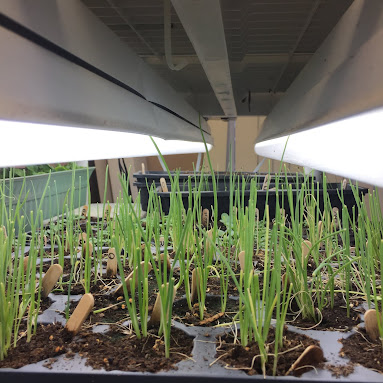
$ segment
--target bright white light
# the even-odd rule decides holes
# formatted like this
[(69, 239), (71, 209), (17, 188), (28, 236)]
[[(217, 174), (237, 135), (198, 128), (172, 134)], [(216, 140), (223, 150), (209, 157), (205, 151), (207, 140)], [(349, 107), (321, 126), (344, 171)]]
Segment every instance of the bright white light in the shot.
[[(293, 134), (289, 136), (283, 161), (290, 163), (304, 166), (339, 175), (348, 179), (354, 179), (383, 187), (383, 108), (379, 109), (305, 131)], [(281, 160), (287, 140), (287, 136), (257, 143), (255, 147), (256, 154), (278, 160)]]
[[(26, 165), (104, 159), (159, 155), (149, 136), (134, 133), (60, 126), (56, 126), (0, 120), (0, 135), (1, 139), (0, 160), (0, 167), (22, 166)], [(153, 137), (163, 155), (170, 154), (201, 153), (205, 152), (204, 143), (174, 140), (169, 140)], [(209, 151), (213, 145), (207, 144)]]

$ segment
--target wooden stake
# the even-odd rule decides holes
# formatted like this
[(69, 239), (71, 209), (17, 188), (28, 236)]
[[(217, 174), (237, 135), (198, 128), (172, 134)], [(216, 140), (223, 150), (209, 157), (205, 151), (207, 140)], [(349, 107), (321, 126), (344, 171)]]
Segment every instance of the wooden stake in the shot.
[(202, 214), (202, 226), (206, 228), (208, 227), (209, 223), (209, 209), (205, 209), (207, 208), (203, 209)]
[(66, 324), (65, 329), (73, 335), (76, 335), (79, 331), (82, 325), (90, 313), (94, 306), (94, 299), (92, 294), (88, 293), (81, 298), (76, 308), (69, 319)]
[(89, 240), (88, 242), (84, 241), (83, 240), (82, 247), (82, 256), (85, 257), (86, 255), (87, 246), (89, 249), (89, 257), (91, 257), (93, 253), (93, 246), (91, 242)]
[(106, 272), (107, 277), (115, 277), (117, 274), (117, 261), (115, 248), (109, 248), (108, 252), (108, 256)]
[(287, 376), (288, 375), (295, 370), (296, 370), (305, 366), (310, 367), (316, 365), (324, 360), (323, 350), (318, 346), (312, 345), (307, 347), (293, 364), (290, 368), (285, 375)]
[(50, 266), (50, 267), (43, 278), (42, 283), (41, 294), (43, 298), (46, 298), (52, 290), (53, 288), (56, 284), (63, 272), (63, 270), (62, 266), (58, 264), (55, 264)]
[(268, 186), (269, 174), (266, 174), (266, 175), (263, 182), (262, 190), (267, 190)]
[(370, 309), (365, 312), (364, 317), (365, 327), (366, 331), (369, 336), (371, 340), (376, 341), (379, 337), (379, 330), (377, 317), (377, 313), (375, 309)]
[(192, 303), (196, 301), (198, 298), (199, 280), (199, 273), (198, 268), (194, 268), (192, 272), (191, 294), (191, 301)]
[(146, 173), (145, 169), (145, 165), (142, 161), (141, 166), (141, 173), (144, 174)]
[(302, 246), (302, 262), (306, 259), (312, 246), (311, 242), (308, 240), (304, 240), (302, 243), (301, 248)]
[(162, 178), (161, 176), (160, 181), (162, 192), (166, 192), (167, 194), (168, 190), (168, 189), (165, 178), (163, 176)]
[(86, 218), (88, 215), (88, 207), (89, 206), (85, 205), (83, 207), (82, 205), (81, 211), (81, 215), (80, 213), (81, 217), (82, 217)]
[[(130, 292), (131, 288), (130, 286), (130, 282), (133, 278), (134, 274), (138, 272), (138, 265), (128, 276), (125, 280), (125, 283), (127, 287), (127, 291)], [(114, 294), (117, 295), (122, 295), (123, 293), (123, 286), (121, 283), (116, 290)], [(145, 261), (140, 262), (140, 266), (143, 272), (144, 272), (144, 269)], [(149, 273), (152, 269), (152, 266), (149, 262), (148, 264), (148, 271)], [(138, 275), (135, 280), (135, 285), (137, 288), (138, 284)]]
[(347, 186), (347, 179), (343, 179), (342, 184), (342, 190), (345, 190)]
[(164, 241), (165, 243), (164, 238), (163, 236), (162, 236), (160, 236), (159, 241), (160, 246), (164, 246)]
[(255, 208), (255, 217), (257, 222), (259, 222), (260, 219), (259, 214), (259, 209), (257, 208)]
[[(148, 322), (148, 326), (152, 326), (160, 324), (161, 318), (161, 297), (159, 292), (157, 296), (153, 309), (150, 319)], [(177, 289), (175, 285), (173, 288), (173, 303), (176, 293)], [(169, 287), (169, 283), (167, 283), (167, 290)], [(164, 285), (161, 286), (164, 287)]]

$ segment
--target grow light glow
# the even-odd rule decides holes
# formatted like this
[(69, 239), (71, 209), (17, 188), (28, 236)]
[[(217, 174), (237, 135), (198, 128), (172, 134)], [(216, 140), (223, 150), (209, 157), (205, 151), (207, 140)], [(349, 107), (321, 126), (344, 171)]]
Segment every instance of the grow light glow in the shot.
[[(49, 163), (54, 163), (78, 161), (159, 155), (149, 136), (135, 133), (62, 126), (57, 126), (29, 123), (0, 120), (0, 127), (2, 142), (0, 153), (0, 167), (7, 167)], [(163, 155), (175, 154), (198, 153), (206, 152), (204, 143), (175, 140), (165, 140), (157, 137), (153, 137)], [(207, 144), (208, 149), (212, 149), (212, 145)]]
[[(369, 112), (364, 113), (315, 128), (286, 136), (265, 141), (255, 144), (255, 151), (259, 155), (279, 160), (283, 157), (283, 161), (339, 175), (348, 179), (353, 179), (383, 187), (383, 168), (382, 164), (383, 142), (383, 107)], [(286, 145), (284, 156), (283, 154)]]

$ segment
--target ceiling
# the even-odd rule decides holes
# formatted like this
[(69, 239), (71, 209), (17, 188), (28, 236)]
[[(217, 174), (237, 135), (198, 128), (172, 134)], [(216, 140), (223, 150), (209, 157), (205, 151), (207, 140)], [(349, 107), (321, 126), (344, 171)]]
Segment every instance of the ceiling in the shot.
[[(351, 4), (353, 0), (221, 0), (220, 2), (234, 97), (238, 115), (264, 115), (268, 113), (290, 85)], [(173, 61), (176, 64), (186, 59), (187, 65), (179, 71), (170, 70), (164, 57), (164, 10), (163, 1), (155, 0), (81, 0), (85, 5), (104, 23), (159, 74), (171, 84), (174, 89), (182, 94), (189, 103), (206, 117), (224, 115), (202, 66), (177, 14), (172, 6), (171, 14), (171, 37)]]

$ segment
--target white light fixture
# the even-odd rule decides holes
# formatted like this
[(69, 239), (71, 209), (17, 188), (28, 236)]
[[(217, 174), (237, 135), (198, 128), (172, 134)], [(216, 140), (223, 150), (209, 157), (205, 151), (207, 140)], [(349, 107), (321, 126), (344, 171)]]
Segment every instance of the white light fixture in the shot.
[(383, 108), (364, 113), (328, 124), (316, 128), (261, 142), (255, 145), (255, 150), (258, 155), (280, 160), (290, 163), (300, 165), (369, 183), (383, 188), (383, 168), (382, 164), (383, 142)]
[[(52, 163), (130, 157), (135, 157), (159, 155), (149, 136), (135, 133), (61, 126), (57, 130), (53, 125), (34, 124), (0, 120), (0, 129), (2, 140), (2, 147), (0, 153), (0, 167), (22, 166), (35, 164)], [(203, 143), (177, 140), (165, 140), (157, 137), (153, 137), (163, 155), (174, 154), (199, 153), (205, 152), (205, 147)], [(212, 145), (207, 144), (208, 149), (212, 149)]]

